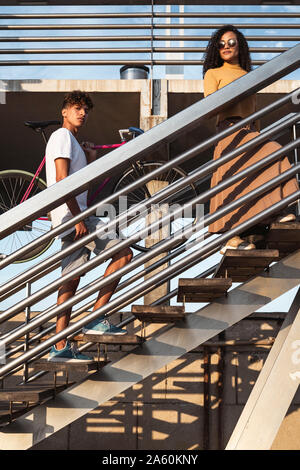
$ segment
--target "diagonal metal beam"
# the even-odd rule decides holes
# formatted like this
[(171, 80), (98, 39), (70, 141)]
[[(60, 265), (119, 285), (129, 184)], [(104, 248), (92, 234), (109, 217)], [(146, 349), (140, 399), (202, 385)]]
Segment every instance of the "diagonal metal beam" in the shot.
[(37, 407), (22, 418), (4, 428), (0, 434), (0, 449), (5, 450), (25, 450), (66, 426), (117, 395), (154, 373), (162, 367), (192, 350), (288, 291), (300, 284), (300, 250), (270, 267), (269, 271), (261, 274), (229, 292), (227, 297), (222, 298), (187, 316), (186, 321), (170, 327), (149, 340), (141, 347), (130, 352), (114, 363), (108, 365), (101, 371), (87, 377), (79, 383), (57, 396), (55, 400), (51, 400)]
[(226, 450), (266, 450), (270, 449), (278, 431), (300, 383), (300, 287), (285, 319), (272, 348), (241, 415), (239, 420), (227, 445)]

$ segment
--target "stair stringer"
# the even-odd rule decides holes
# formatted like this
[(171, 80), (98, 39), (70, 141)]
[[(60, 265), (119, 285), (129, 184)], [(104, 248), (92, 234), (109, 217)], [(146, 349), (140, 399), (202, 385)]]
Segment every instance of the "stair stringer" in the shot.
[(3, 428), (0, 434), (0, 450), (24, 450), (29, 448), (65, 427), (152, 374), (169, 363), (182, 356), (277, 298), (300, 284), (300, 250), (294, 253), (270, 267), (269, 271), (255, 277), (228, 292), (227, 297), (220, 298), (195, 312), (188, 314), (186, 320), (170, 327), (144, 343), (142, 347), (138, 347), (117, 361), (108, 365), (100, 371), (86, 377), (56, 397), (37, 407), (12, 423)]

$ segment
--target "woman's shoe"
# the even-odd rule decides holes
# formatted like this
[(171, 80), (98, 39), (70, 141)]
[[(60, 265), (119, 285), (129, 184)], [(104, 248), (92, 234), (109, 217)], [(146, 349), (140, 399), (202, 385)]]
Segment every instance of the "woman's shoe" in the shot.
[(225, 246), (221, 247), (220, 254), (224, 255), (226, 251), (226, 250), (230, 249), (249, 250), (257, 249), (254, 243), (250, 243), (244, 240), (239, 237), (234, 237), (228, 241)]
[(277, 223), (283, 223), (292, 222), (296, 220), (296, 216), (294, 214), (290, 213), (291, 214), (287, 214), (279, 216), (276, 220)]

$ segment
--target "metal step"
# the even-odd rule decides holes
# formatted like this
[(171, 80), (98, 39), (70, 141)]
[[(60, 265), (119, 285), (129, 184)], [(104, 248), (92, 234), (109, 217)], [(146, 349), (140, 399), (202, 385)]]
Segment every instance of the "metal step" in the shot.
[(151, 323), (172, 323), (183, 320), (185, 317), (185, 308), (182, 306), (161, 306), (139, 305), (133, 305), (131, 310), (133, 314), (139, 320), (144, 323), (146, 322)]
[(261, 273), (274, 262), (279, 261), (279, 251), (274, 249), (258, 250), (231, 250), (227, 249), (214, 274), (214, 277), (232, 278), (232, 282), (244, 282)]
[(228, 289), (232, 286), (232, 280), (229, 278), (214, 278), (192, 279), (183, 278), (179, 280), (178, 287), (178, 291), (177, 302), (210, 302), (214, 300), (227, 294)]

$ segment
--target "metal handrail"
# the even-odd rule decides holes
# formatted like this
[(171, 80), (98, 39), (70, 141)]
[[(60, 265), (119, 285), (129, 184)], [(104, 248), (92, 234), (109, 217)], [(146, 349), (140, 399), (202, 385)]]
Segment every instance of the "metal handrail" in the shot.
[[(129, 304), (136, 295), (144, 295), (153, 289), (153, 286), (157, 287), (165, 282), (175, 274), (177, 275), (184, 271), (187, 263), (196, 264), (200, 256), (208, 252), (221, 243), (225, 242), (233, 236), (240, 233), (255, 224), (277, 213), (289, 204), (300, 198), (300, 190), (287, 197), (255, 216), (242, 223), (237, 227), (230, 230), (198, 250), (193, 252), (189, 255), (170, 266), (141, 283), (117, 298), (111, 301), (103, 307), (96, 310), (74, 324), (69, 326), (63, 331), (46, 340), (41, 344), (23, 354), (9, 363), (3, 366), (0, 370), (1, 375), (6, 373), (25, 361), (30, 359), (37, 354), (44, 351), (50, 346), (81, 328), (89, 322), (110, 311), (111, 312), (118, 308), (120, 303), (124, 303), (126, 298)], [(210, 223), (220, 215), (215, 213), (208, 217), (205, 223)], [(253, 191), (253, 197), (256, 197), (258, 193), (261, 193), (261, 186), (258, 191)], [(118, 271), (119, 275), (123, 275), (128, 267)], [(226, 206), (222, 212), (226, 213), (228, 207)], [(115, 276), (111, 274), (111, 279)], [(266, 183), (267, 184), (270, 189), (270, 184)], [(241, 196), (240, 200), (244, 199)]]
[[(119, 41), (133, 41), (138, 42), (150, 40), (151, 35), (140, 36), (142, 35), (120, 36), (34, 36), (14, 37), (12, 36), (0, 37), (0, 42), (67, 42), (102, 41), (106, 42)], [(300, 36), (279, 35), (269, 36), (268, 34), (268, 41), (292, 41), (299, 42)], [(153, 41), (164, 41), (168, 40), (173, 41), (182, 41), (183, 37), (179, 35), (171, 35), (166, 37), (165, 35), (153, 35)], [(209, 41), (210, 36), (204, 35), (184, 35), (184, 41)], [(249, 41), (266, 41), (266, 36), (260, 35), (253, 36), (248, 34), (247, 39)]]
[[(165, 240), (158, 243), (147, 253), (138, 256), (128, 265), (120, 269), (116, 272), (100, 280), (85, 288), (81, 294), (77, 293), (73, 297), (62, 304), (50, 309), (44, 319), (39, 318), (33, 320), (18, 333), (23, 334), (41, 325), (45, 320), (53, 317), (109, 284), (119, 278), (175, 245), (182, 237), (182, 233), (180, 230), (179, 236), (175, 234)], [(89, 270), (93, 267), (98, 265), (116, 252), (125, 247), (130, 246), (142, 233), (147, 235), (148, 227), (129, 238), (100, 254), (80, 267), (75, 269), (58, 280), (53, 282), (46, 287), (30, 296), (9, 309), (0, 316), (1, 321), (9, 319), (25, 307), (40, 300), (45, 295), (57, 289), (60, 284), (62, 278), (66, 281), (75, 277)], [(195, 231), (218, 219), (246, 202), (255, 198), (299, 172), (300, 163), (265, 184), (241, 197), (215, 212), (185, 231), (187, 238)], [(231, 185), (233, 180), (238, 182), (240, 174), (244, 177), (252, 173), (256, 170), (262, 167), (260, 161), (235, 175), (231, 179), (229, 184), (227, 179), (221, 186)], [(211, 196), (212, 192), (219, 192), (214, 188), (206, 192), (205, 196), (199, 196), (184, 205), (184, 210), (197, 204), (204, 201)], [(155, 230), (162, 224), (170, 220), (170, 216), (166, 216), (149, 226)], [(17, 333), (6, 337), (5, 343), (9, 344), (19, 337)], [(98, 317), (91, 313), (83, 320), (84, 324)], [(275, 152), (278, 157), (284, 153), (281, 148)], [(171, 214), (171, 219), (179, 210), (179, 209)], [(300, 137), (297, 143), (300, 144)], [(252, 171), (248, 169), (252, 167)], [(260, 214), (256, 217), (260, 218)]]
[[(173, 297), (177, 295), (178, 288), (175, 288), (170, 292), (154, 302), (150, 305), (161, 305), (159, 304), (169, 301)], [(28, 341), (29, 345), (41, 339), (44, 335), (49, 333), (56, 328), (54, 324), (36, 335)], [(71, 314), (71, 320), (85, 311), (95, 303), (91, 302), (77, 310)], [(39, 372), (33, 374), (27, 378), (26, 383), (31, 382), (39, 378), (48, 372), (39, 371)], [(131, 323), (135, 320), (135, 316), (131, 315), (124, 320), (120, 322), (117, 326), (121, 328)], [(213, 273), (217, 266), (215, 265), (195, 277), (197, 278), (210, 276)], [(7, 358), (15, 354), (23, 349), (23, 344), (11, 349), (6, 356)], [(21, 365), (1, 376), (1, 380), (19, 371), (23, 366)], [(29, 364), (28, 365), (43, 356), (45, 352), (43, 352), (35, 356), (25, 363)], [(79, 347), (79, 351), (84, 351), (90, 347), (93, 343), (87, 342), (85, 344)], [(210, 256), (216, 252), (219, 248), (216, 248), (209, 253), (203, 256), (198, 262), (202, 261)], [(70, 341), (79, 332), (75, 332), (69, 337)], [(21, 382), (20, 385), (21, 385), (26, 382)]]
[[(102, 201), (92, 206), (70, 220), (53, 229), (14, 253), (8, 256), (0, 262), (0, 267), (2, 269), (15, 261), (20, 257), (56, 236), (72, 227), (80, 221), (94, 213), (103, 205), (112, 203), (119, 197), (143, 185), (160, 174), (176, 166), (197, 155), (210, 147), (220, 140), (226, 137), (250, 122), (259, 119), (266, 114), (276, 110), (291, 100), (292, 93), (286, 95), (262, 109), (243, 119), (236, 124), (232, 125), (230, 129), (226, 129), (202, 142), (191, 149), (176, 157), (128, 186), (109, 196)], [(197, 179), (207, 176), (211, 172), (217, 169), (219, 165), (223, 164), (230, 160), (232, 156), (228, 155), (202, 167), (204, 171), (200, 171), (197, 175)], [(279, 132), (287, 126), (293, 124), (294, 120), (283, 121), (276, 127), (274, 126), (272, 130), (264, 131), (256, 142), (260, 143), (272, 136), (273, 132)], [(169, 188), (166, 188), (157, 194), (152, 196), (151, 203), (156, 203), (160, 201), (162, 195), (166, 194)], [(2, 238), (10, 234), (15, 228), (22, 226), (23, 222), (19, 226), (15, 226), (10, 230), (2, 229)], [(254, 142), (250, 142), (239, 148), (243, 151), (250, 149)], [(33, 218), (27, 221), (27, 222), (32, 220), (39, 215), (35, 213)], [(239, 153), (234, 153), (233, 156), (238, 156)], [(76, 247), (82, 246), (79, 243)], [(207, 170), (210, 166), (211, 171)], [(295, 121), (299, 120), (296, 117)]]
[[(111, 314), (118, 310), (119, 306), (131, 303), (133, 299), (137, 298), (143, 295), (172, 277), (179, 274), (188, 267), (192, 266), (198, 262), (200, 256), (205, 255), (225, 241), (232, 237), (233, 234), (239, 233), (252, 225), (264, 219), (268, 215), (276, 213), (289, 203), (294, 201), (299, 198), (300, 191), (298, 191), (251, 219), (226, 233), (222, 235), (212, 242), (210, 242), (203, 247), (173, 264), (161, 273), (156, 274), (143, 283), (120, 295), (105, 306), (89, 314), (83, 319), (70, 326), (61, 333), (46, 340), (43, 344), (38, 346), (27, 352), (18, 358), (12, 361), (1, 369), (0, 373), (5, 373), (10, 371), (20, 363), (33, 357), (40, 352), (44, 351), (51, 345), (55, 343), (61, 338), (73, 333), (79, 329), (85, 324), (102, 314)], [(131, 271), (142, 264), (147, 260), (171, 247), (177, 243), (177, 234), (166, 240), (155, 245), (150, 253), (140, 255), (133, 260), (133, 262), (112, 275), (93, 283), (92, 288), (83, 289), (81, 293), (75, 295), (76, 298), (74, 304), (93, 293), (101, 287), (110, 283), (113, 279), (118, 278)], [(284, 74), (284, 71), (291, 70), (295, 65), (299, 59), (289, 62), (290, 55), (288, 50), (284, 55), (287, 60), (282, 68), (266, 78), (258, 70), (258, 74), (251, 75), (258, 77), (258, 83), (254, 85), (252, 82), (246, 93), (246, 87), (247, 80), (240, 80), (241, 86), (238, 93), (230, 100), (225, 90), (216, 93), (222, 104), (218, 103), (213, 112), (209, 112), (209, 104), (206, 109), (206, 116), (216, 113), (221, 107), (225, 105), (226, 101), (231, 102), (254, 91), (276, 77)], [(255, 197), (284, 181), (299, 171), (299, 165), (296, 165), (288, 171), (257, 189), (240, 198), (224, 208), (205, 218), (204, 223), (205, 226), (229, 212)], [(32, 320), (24, 327), (6, 338), (9, 345), (18, 335), (26, 333), (30, 331), (37, 326), (39, 322), (43, 323), (49, 318), (54, 318), (63, 306), (57, 306), (48, 310), (48, 314), (39, 316), (38, 321)], [(180, 113), (182, 122), (173, 121), (173, 129), (172, 126), (172, 120), (170, 125), (172, 135), (176, 135), (176, 129), (185, 129), (199, 121), (199, 112), (197, 118), (197, 113), (185, 122), (185, 118), (187, 117), (187, 113)], [(299, 144), (299, 140), (273, 153), (270, 160), (280, 156), (288, 149), (296, 148), (294, 147)], [(191, 207), (200, 201), (204, 201), (205, 196), (201, 195), (188, 203), (184, 207)], [(144, 146), (140, 145), (134, 155), (135, 157), (145, 151), (145, 148), (152, 148), (149, 144)], [(115, 250), (118, 251), (121, 245), (131, 244), (135, 237), (131, 237), (120, 244)], [(89, 269), (93, 266), (98, 264), (92, 260), (88, 262), (83, 271)], [(148, 231), (151, 226), (153, 228), (162, 224), (164, 219), (153, 224), (144, 231)], [(165, 128), (157, 142), (165, 141), (164, 133), (167, 129)], [(215, 96), (207, 97), (206, 103), (210, 102), (213, 104)], [(114, 248), (106, 251), (106, 257), (114, 253)], [(66, 302), (63, 307), (70, 306), (75, 299), (70, 299), (70, 303)], [(228, 130), (228, 134), (234, 132), (234, 125)], [(204, 222), (199, 222), (196, 228), (202, 228)], [(214, 193), (205, 192), (206, 198), (210, 196)], [(38, 204), (38, 210), (42, 210), (43, 204)], [(13, 221), (8, 230), (11, 230), (13, 225), (17, 221)], [(105, 173), (105, 168), (103, 172), (98, 172), (98, 176)], [(26, 306), (28, 303), (29, 296), (26, 300)], [(214, 190), (218, 192), (220, 186)], [(17, 223), (21, 224), (20, 217)], [(241, 172), (238, 176), (246, 174)], [(185, 180), (186, 184), (190, 175)], [(98, 261), (102, 259), (100, 254)], [(268, 67), (264, 71), (270, 70)], [(205, 169), (201, 171), (207, 171), (207, 167)], [(230, 185), (234, 180), (230, 180)], [(191, 230), (195, 231), (195, 226)], [(241, 122), (240, 124), (237, 128), (241, 127)], [(229, 91), (230, 85), (227, 88)], [(221, 132), (218, 137), (220, 138)], [(145, 142), (147, 144), (147, 138)]]
[[(179, 256), (186, 250), (186, 247), (182, 247), (160, 259), (135, 275), (128, 280), (124, 281), (117, 287), (115, 292), (117, 293), (125, 289), (129, 285), (144, 276), (155, 270), (162, 265)], [(79, 308), (74, 312), (71, 313), (70, 320), (72, 320), (94, 306), (95, 300), (93, 299)], [(55, 324), (44, 329), (29, 339), (28, 344), (31, 344), (39, 340), (56, 328)], [(157, 305), (168, 300), (176, 295), (178, 289), (174, 289), (172, 292), (168, 293), (167, 298), (164, 296), (160, 299), (156, 300), (152, 305)], [(1, 337), (1, 340), (5, 342), (9, 335), (19, 332), (22, 327), (22, 325), (11, 330)], [(11, 349), (6, 356), (7, 358), (24, 349), (22, 344)], [(124, 320), (117, 326), (123, 327), (132, 322), (135, 318), (133, 315)], [(199, 259), (199, 263), (205, 260), (217, 251), (220, 247), (217, 247), (209, 253), (203, 256)], [(216, 265), (210, 268), (199, 275), (198, 277), (206, 276), (212, 273), (216, 267)], [(35, 319), (43, 317), (52, 307), (36, 316)], [(80, 293), (84, 290), (84, 287), (77, 292)], [(97, 280), (92, 283), (98, 282), (98, 278)]]
[[(10, 230), (14, 230), (34, 217), (38, 217), (43, 212), (50, 210), (64, 201), (68, 197), (74, 196), (85, 190), (88, 185), (95, 182), (101, 176), (107, 176), (118, 164), (120, 169), (131, 161), (136, 160), (147, 152), (151, 151), (163, 142), (171, 141), (174, 137), (188, 129), (195, 127), (202, 120), (216, 114), (227, 105), (231, 105), (238, 100), (246, 97), (269, 84), (295, 69), (300, 63), (300, 44), (271, 60), (260, 68), (256, 69), (216, 92), (172, 117), (125, 145), (102, 157), (101, 162), (97, 160), (78, 172), (71, 175), (63, 181), (57, 183), (54, 190), (53, 185), (35, 196), (35, 211), (32, 210), (32, 204), (30, 200), (23, 202), (21, 206), (11, 209), (9, 222), (4, 215), (0, 215), (0, 236), (6, 236)], [(47, 195), (47, 203), (45, 203), (45, 195)], [(5, 217), (5, 222), (1, 223)]]
[[(187, 184), (191, 184), (216, 170), (217, 168), (231, 160), (237, 156), (265, 141), (269, 138), (276, 132), (296, 122), (300, 119), (300, 113), (297, 113), (286, 120), (282, 121), (278, 126), (274, 126), (250, 141), (209, 164), (206, 164), (198, 170), (194, 170), (190, 175), (170, 185), (144, 202), (137, 205), (130, 209), (125, 213), (120, 215), (114, 220), (104, 226), (75, 242), (69, 247), (52, 255), (31, 268), (24, 273), (17, 276), (0, 287), (0, 295), (2, 295), (7, 291), (13, 289), (17, 286), (23, 284), (39, 273), (77, 249), (87, 244), (98, 236), (101, 236), (104, 232), (114, 228), (116, 223), (121, 223), (129, 218), (131, 213), (135, 214), (141, 209), (149, 208), (154, 204), (160, 202), (186, 186)], [(283, 147), (279, 152), (283, 153), (297, 146), (297, 141), (290, 143), (290, 147)], [(223, 186), (220, 185), (210, 190), (210, 198), (216, 191), (219, 192)], [(223, 184), (229, 186), (236, 179), (236, 175), (225, 181)], [(273, 153), (269, 156), (265, 158), (266, 165), (275, 158)], [(264, 164), (264, 160), (260, 160), (259, 167)], [(239, 179), (243, 177), (242, 171), (237, 177)], [(125, 188), (126, 192), (130, 191), (130, 186)], [(115, 194), (110, 201), (111, 203), (116, 198)], [(251, 172), (251, 166), (246, 170)], [(231, 133), (233, 130), (233, 126), (231, 126)]]
[[(94, 24), (49, 24), (35, 25), (37, 24), (27, 25), (22, 24), (14, 25), (0, 25), (0, 31), (17, 30), (73, 30), (75, 29), (80, 30), (97, 29), (108, 30), (139, 29), (146, 30), (151, 28), (151, 23), (139, 24), (135, 23), (129, 24), (125, 24), (121, 23), (117, 24), (96, 23)], [(224, 26), (223, 24), (201, 23), (179, 23), (181, 24), (173, 23), (156, 23), (152, 26), (156, 29), (169, 29), (167, 30), (176, 29), (218, 29)], [(287, 23), (289, 24), (279, 23), (274, 24), (266, 23), (241, 23), (239, 24), (235, 24), (236, 28), (241, 29), (296, 29), (300, 30), (300, 25), (295, 23)]]
[[(57, 53), (72, 54), (109, 53), (150, 53), (151, 51), (160, 53), (179, 52), (205, 52), (206, 48), (204, 47), (160, 47), (154, 46), (152, 47), (123, 47), (115, 48), (109, 47), (77, 48), (50, 48), (28, 49), (30, 48), (22, 49), (0, 49), (0, 54), (50, 54)], [(249, 52), (267, 53), (278, 53), (287, 51), (289, 47), (250, 47)]]
[[(161, 258), (150, 265), (144, 268), (144, 270), (139, 272), (135, 274), (129, 279), (121, 282), (117, 287), (115, 291), (116, 293), (124, 289), (132, 283), (137, 281), (137, 280), (155, 270), (164, 264), (179, 256), (186, 251), (186, 246), (181, 246), (172, 252), (167, 254), (165, 257)], [(86, 311), (94, 305), (95, 301), (96, 300), (92, 300), (78, 309), (75, 314), (71, 315), (71, 319)], [(56, 326), (50, 326), (34, 336), (33, 340), (37, 340), (41, 338)], [(21, 326), (18, 326), (1, 336), (1, 340), (5, 340), (11, 333), (14, 333), (20, 330)], [(52, 308), (52, 306), (43, 312), (35, 316), (35, 318), (40, 318)], [(104, 277), (100, 277), (90, 283), (92, 285), (102, 279)], [(203, 239), (207, 239), (213, 234), (209, 234), (204, 235)], [(76, 292), (81, 293), (86, 288), (84, 286)], [(18, 352), (17, 348), (14, 352)]]

